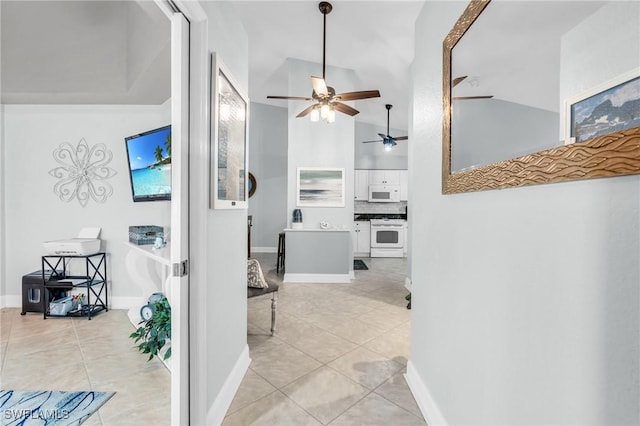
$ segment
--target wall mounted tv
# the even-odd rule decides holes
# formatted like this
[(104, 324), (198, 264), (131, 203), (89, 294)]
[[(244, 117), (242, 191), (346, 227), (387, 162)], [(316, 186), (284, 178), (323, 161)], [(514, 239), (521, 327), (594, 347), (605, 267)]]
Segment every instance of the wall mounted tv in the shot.
[(133, 202), (167, 200), (171, 200), (171, 125), (163, 127), (125, 138), (133, 200)]

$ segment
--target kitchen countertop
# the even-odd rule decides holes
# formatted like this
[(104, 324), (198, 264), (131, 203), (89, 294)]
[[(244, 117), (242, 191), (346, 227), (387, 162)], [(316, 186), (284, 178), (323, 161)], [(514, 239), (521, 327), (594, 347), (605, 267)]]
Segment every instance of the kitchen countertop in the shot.
[(369, 221), (372, 219), (396, 219), (407, 220), (407, 214), (400, 214), (374, 213), (376, 214), (370, 213), (355, 213), (354, 216), (354, 221)]
[(299, 229), (287, 228), (283, 230), (286, 232), (331, 232), (350, 231), (350, 229), (348, 228), (328, 228), (324, 229), (320, 228), (305, 228)]

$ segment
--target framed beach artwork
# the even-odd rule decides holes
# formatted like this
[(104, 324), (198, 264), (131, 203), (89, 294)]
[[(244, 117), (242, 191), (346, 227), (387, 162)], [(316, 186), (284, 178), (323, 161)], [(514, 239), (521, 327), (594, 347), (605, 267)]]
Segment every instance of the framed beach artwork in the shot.
[(246, 209), (248, 204), (247, 149), (249, 111), (248, 107), (249, 103), (248, 98), (217, 55), (213, 52), (211, 71), (211, 143), (210, 208), (219, 209)]
[(566, 103), (566, 128), (565, 144), (581, 142), (597, 137), (619, 132), (640, 126), (640, 70), (636, 69), (598, 86), (588, 91), (570, 99)]
[(297, 200), (296, 205), (299, 207), (345, 207), (345, 168), (298, 167), (297, 172)]

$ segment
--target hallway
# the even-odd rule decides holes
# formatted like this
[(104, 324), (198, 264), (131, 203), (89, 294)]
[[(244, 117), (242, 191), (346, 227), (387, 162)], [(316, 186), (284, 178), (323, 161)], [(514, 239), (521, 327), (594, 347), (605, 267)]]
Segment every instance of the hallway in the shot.
[[(296, 283), (282, 284), (279, 291), (276, 336), (270, 336), (270, 296), (250, 299), (248, 303), (248, 341), (252, 363), (225, 418), (224, 425), (328, 425), (387, 425), (391, 424), (420, 425), (425, 423), (403, 377), (409, 353), (410, 325), (410, 311), (406, 309), (404, 279), (406, 272), (406, 259), (364, 258), (369, 270), (355, 272), (355, 278), (350, 284)], [(275, 273), (275, 254), (256, 254), (267, 279), (281, 281)]]

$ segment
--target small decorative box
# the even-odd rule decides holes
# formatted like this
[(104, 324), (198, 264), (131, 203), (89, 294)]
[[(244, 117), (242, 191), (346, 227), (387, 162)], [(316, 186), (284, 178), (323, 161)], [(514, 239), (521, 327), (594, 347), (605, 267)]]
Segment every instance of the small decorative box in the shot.
[(146, 226), (129, 226), (129, 242), (139, 245), (149, 245), (154, 244), (156, 238), (159, 237), (164, 238), (164, 233), (163, 228), (159, 226), (148, 225)]

